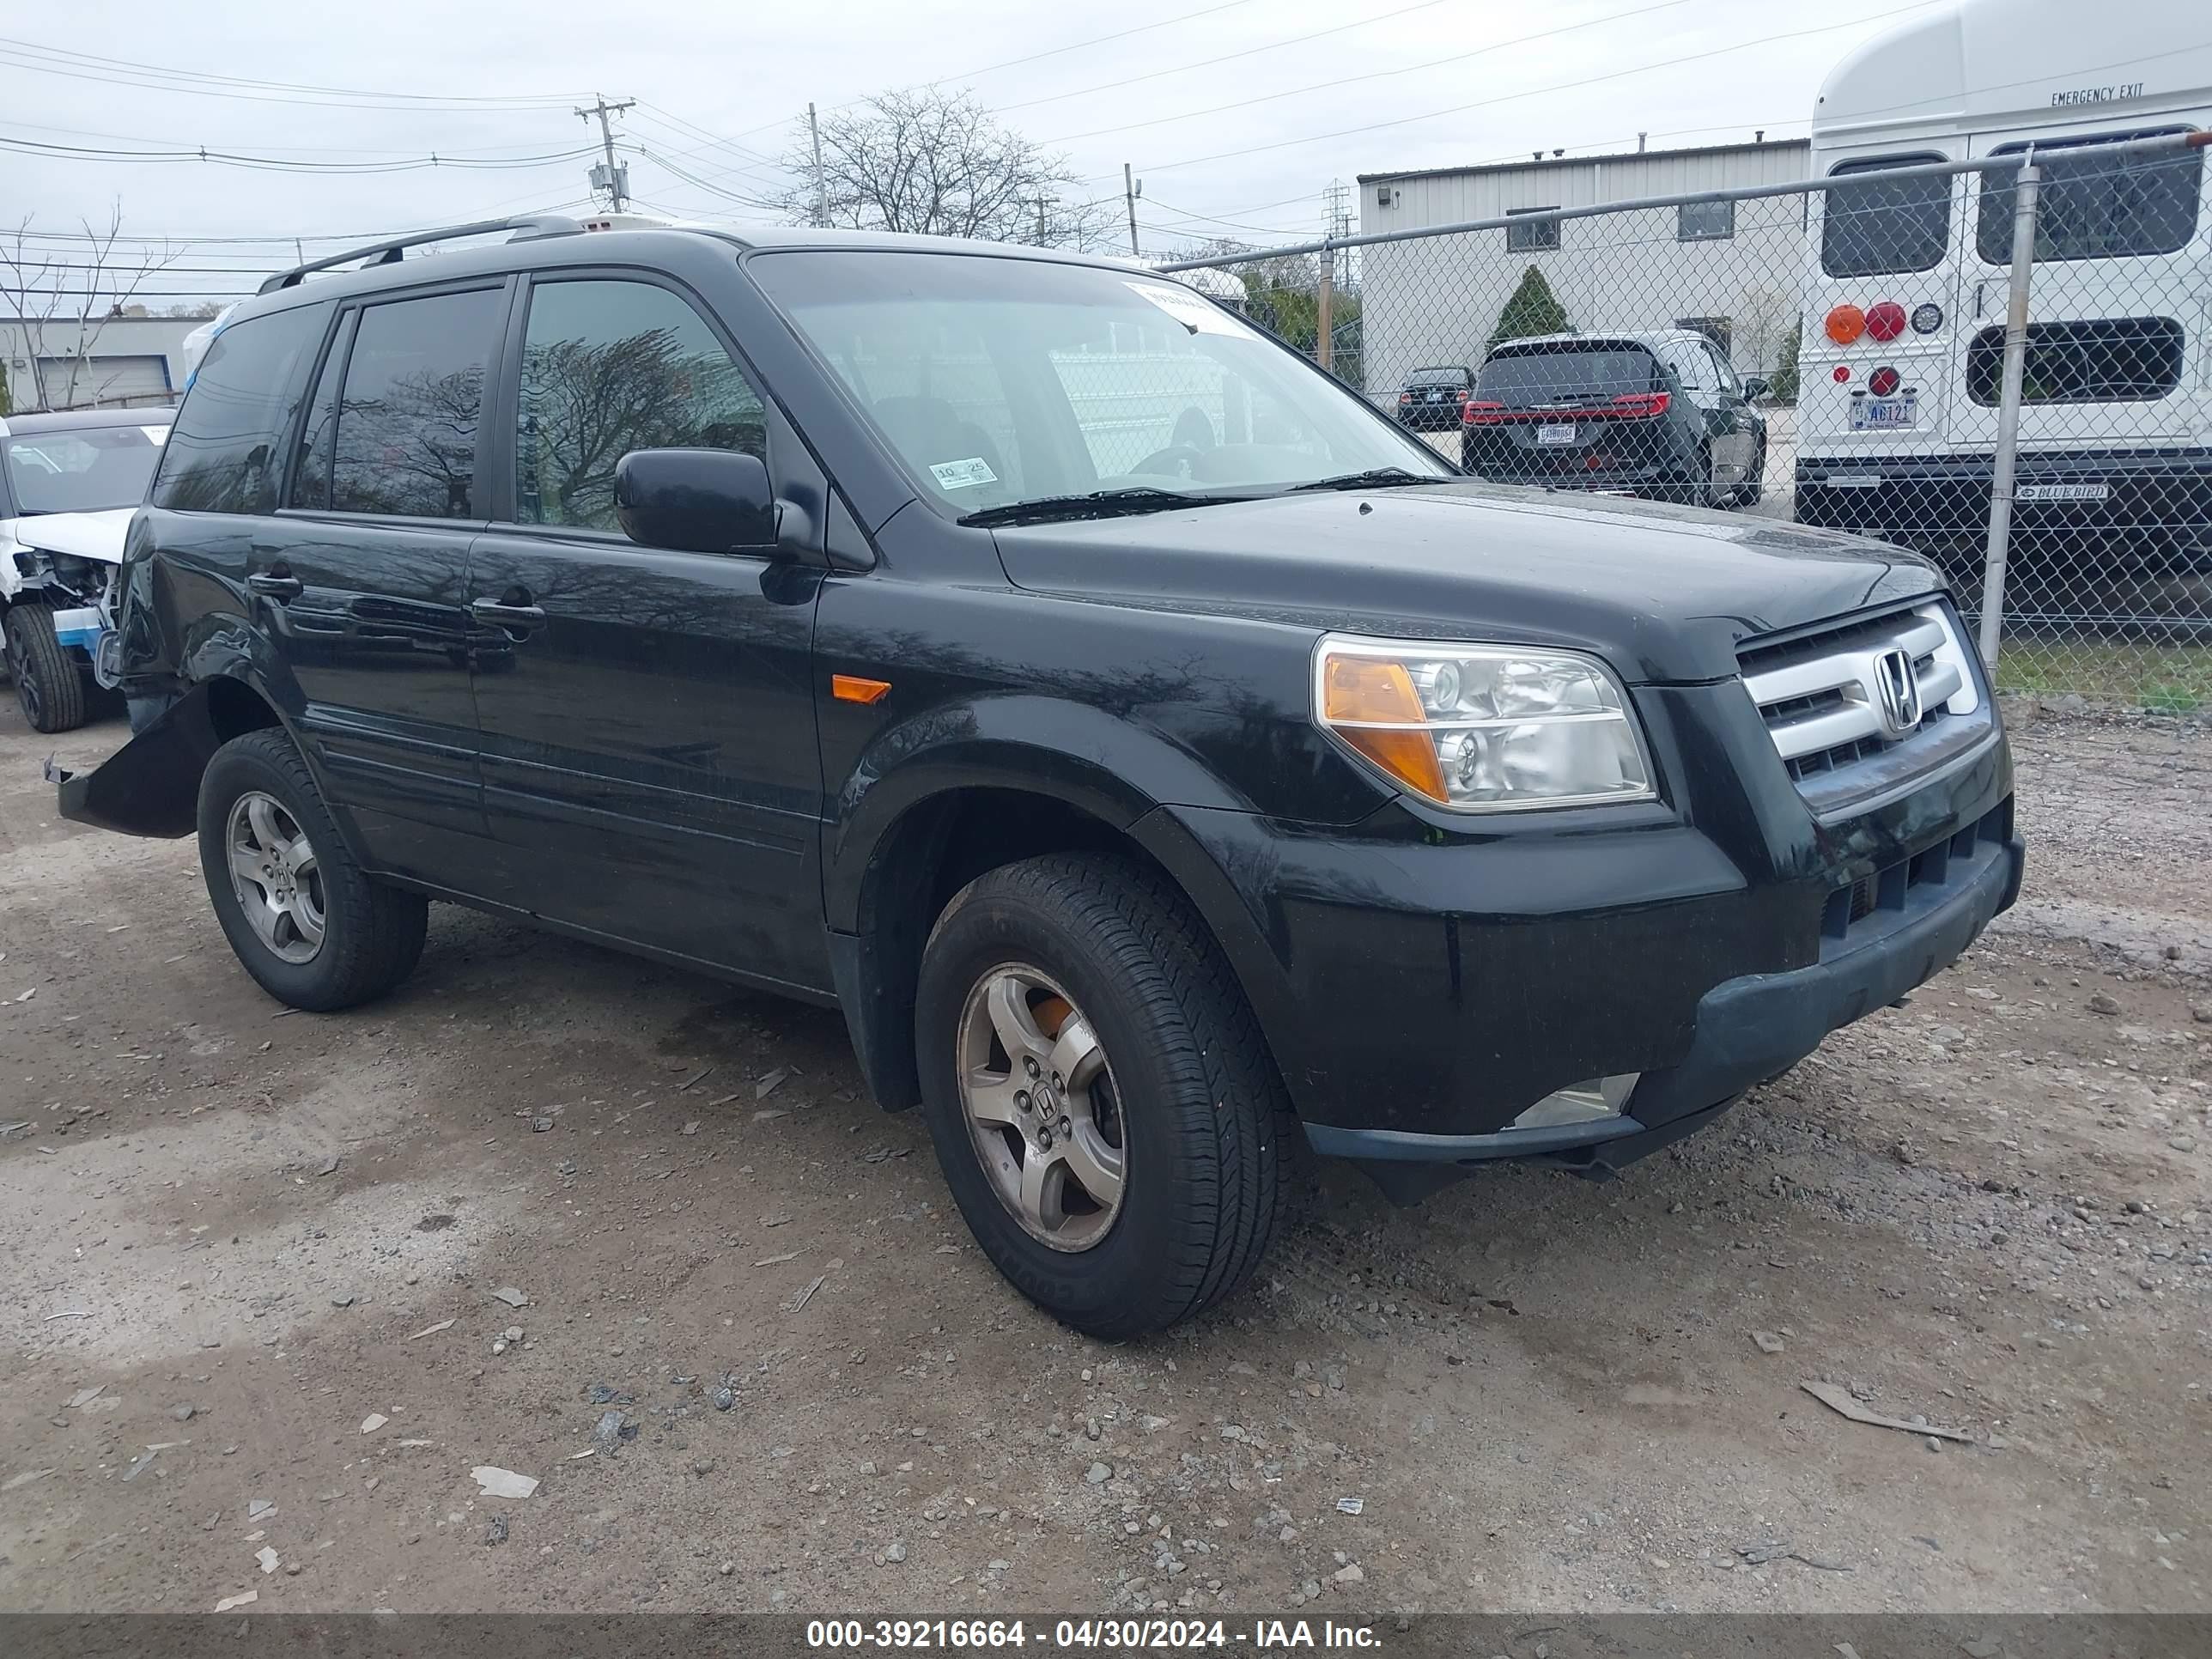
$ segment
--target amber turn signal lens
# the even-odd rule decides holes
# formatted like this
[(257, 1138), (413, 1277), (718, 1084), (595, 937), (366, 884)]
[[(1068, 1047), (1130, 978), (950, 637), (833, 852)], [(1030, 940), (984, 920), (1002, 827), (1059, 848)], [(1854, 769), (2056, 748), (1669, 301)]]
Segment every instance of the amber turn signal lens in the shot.
[(1340, 738), (1416, 793), (1439, 803), (1448, 803), (1449, 797), (1433, 740), (1425, 730), (1425, 714), (1407, 670), (1399, 662), (1364, 657), (1339, 656), (1328, 659), (1323, 673), (1323, 719)]
[(832, 674), (832, 696), (837, 700), (869, 705), (879, 702), (888, 695), (891, 688), (889, 682), (845, 674)]
[(1824, 325), (1827, 337), (1839, 345), (1848, 345), (1858, 340), (1866, 331), (1867, 314), (1856, 306), (1846, 303), (1833, 307), (1826, 315)]

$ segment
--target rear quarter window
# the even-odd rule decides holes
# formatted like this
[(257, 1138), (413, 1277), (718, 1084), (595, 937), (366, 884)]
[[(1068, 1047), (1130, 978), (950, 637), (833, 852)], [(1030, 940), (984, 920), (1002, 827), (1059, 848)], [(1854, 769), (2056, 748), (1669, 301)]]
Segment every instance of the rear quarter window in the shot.
[(1929, 152), (1845, 161), (1832, 170), (1823, 204), (1821, 258), (1823, 272), (1834, 278), (1910, 273), (1931, 270), (1943, 260), (1949, 235), (1953, 180), (1948, 174), (1849, 182), (1850, 174), (1942, 161), (1945, 158)]
[(173, 510), (259, 514), (275, 509), (282, 468), (283, 447), (305, 392), (307, 366), (319, 345), (332, 309), (327, 304), (305, 306), (234, 322), (219, 331), (195, 374), (171, 430), (149, 496), (152, 505)]

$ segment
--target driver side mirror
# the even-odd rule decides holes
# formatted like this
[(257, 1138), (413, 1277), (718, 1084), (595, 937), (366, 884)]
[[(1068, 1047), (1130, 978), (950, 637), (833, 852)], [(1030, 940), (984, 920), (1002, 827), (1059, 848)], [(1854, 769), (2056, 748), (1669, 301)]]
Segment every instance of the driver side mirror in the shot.
[(706, 553), (772, 550), (776, 544), (778, 510), (766, 467), (757, 457), (720, 449), (671, 448), (634, 451), (622, 456), (615, 472), (617, 519), (628, 538), (643, 546)]
[(1741, 396), (1746, 403), (1753, 403), (1768, 395), (1771, 389), (1770, 381), (1764, 377), (1748, 376), (1742, 380)]

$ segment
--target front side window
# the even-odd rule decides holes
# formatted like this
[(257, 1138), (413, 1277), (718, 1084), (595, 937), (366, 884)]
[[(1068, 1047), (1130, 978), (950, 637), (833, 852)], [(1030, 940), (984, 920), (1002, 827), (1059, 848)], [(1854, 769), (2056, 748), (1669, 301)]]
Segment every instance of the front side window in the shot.
[[(2192, 149), (2170, 154), (2125, 155), (2065, 154), (2075, 144), (2106, 143), (2159, 134), (2124, 133), (2033, 145), (2039, 171), (2033, 258), (2038, 261), (2172, 255), (2187, 245), (2195, 234), (2201, 185), (2201, 151)], [(1986, 264), (2010, 264), (2016, 193), (2013, 173), (1989, 174), (1981, 191), (1977, 234), (1978, 252)], [(2028, 146), (2017, 144), (1999, 148), (1996, 155), (2018, 154)]]
[(1735, 233), (1735, 204), (1732, 201), (1685, 203), (1678, 207), (1677, 239), (1681, 241), (1733, 240)]
[(319, 344), (330, 315), (330, 307), (309, 305), (234, 321), (220, 330), (194, 374), (168, 437), (149, 497), (154, 506), (173, 510), (260, 514), (276, 507), (283, 444), (303, 392), (307, 364)]
[(17, 514), (27, 516), (52, 513), (90, 511), (135, 506), (144, 498), (168, 428), (164, 424), (82, 428), (21, 434), (0, 442), (0, 448)]
[(1947, 174), (1844, 182), (1852, 175), (1942, 161), (1938, 155), (1923, 153), (1844, 161), (1832, 171), (1824, 204), (1821, 257), (1823, 271), (1833, 278), (1917, 272), (1932, 269), (1943, 259), (1949, 233), (1953, 181)]
[[(1554, 218), (1530, 219), (1527, 222), (1509, 224), (1506, 228), (1507, 251), (1512, 252), (1556, 250), (1560, 246), (1560, 220)], [(1509, 210), (1509, 216), (1558, 212), (1555, 207)]]
[(499, 289), (488, 289), (382, 303), (362, 310), (347, 364), (333, 448), (331, 505), (337, 511), (403, 517), (464, 519), (484, 516), (476, 501), (477, 435), (489, 365), (495, 345), (504, 297)]
[(1455, 476), (1431, 450), (1377, 415), (1364, 400), (1230, 311), (1170, 278), (1039, 258), (913, 252), (795, 250), (754, 256), (745, 267), (850, 396), (927, 496), (957, 514), (1103, 490), (1256, 495), (1389, 467), (1422, 480)]
[(616, 530), (614, 477), (621, 457), (633, 451), (666, 447), (720, 447), (767, 459), (763, 402), (698, 313), (677, 294), (649, 283), (620, 279), (543, 282), (531, 291), (517, 409), (516, 519), (519, 522)]

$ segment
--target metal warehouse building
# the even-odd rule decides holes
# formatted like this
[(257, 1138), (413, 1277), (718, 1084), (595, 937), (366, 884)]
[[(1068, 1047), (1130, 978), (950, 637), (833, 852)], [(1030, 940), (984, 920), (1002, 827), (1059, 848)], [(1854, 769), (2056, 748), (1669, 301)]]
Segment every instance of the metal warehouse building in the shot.
[[(1366, 246), (1359, 254), (1364, 382), (1371, 395), (1389, 393), (1415, 368), (1479, 364), (1502, 309), (1530, 267), (1540, 271), (1575, 329), (1604, 331), (1692, 326), (1726, 344), (1741, 374), (1768, 373), (1796, 325), (1803, 248), (1803, 198), (1796, 196), (1643, 210)], [(1563, 208), (1797, 181), (1808, 174), (1809, 144), (1796, 139), (1359, 176), (1362, 233), (1400, 232)]]
[(184, 386), (183, 340), (204, 325), (202, 319), (125, 315), (113, 317), (28, 319), (0, 315), (0, 368), (7, 382), (7, 400), (0, 413), (108, 406), (137, 406), (173, 403)]

